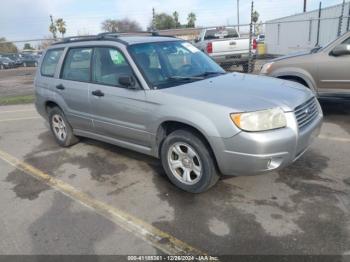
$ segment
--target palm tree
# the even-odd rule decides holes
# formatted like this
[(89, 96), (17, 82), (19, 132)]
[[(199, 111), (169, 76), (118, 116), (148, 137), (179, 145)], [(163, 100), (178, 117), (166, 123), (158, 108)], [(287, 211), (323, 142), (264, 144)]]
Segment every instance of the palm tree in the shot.
[(179, 22), (179, 15), (177, 11), (176, 10), (173, 14), (173, 16), (175, 23), (175, 28), (177, 28), (181, 27), (181, 24)]
[(256, 29), (255, 31), (257, 21), (259, 20), (259, 16), (260, 16), (258, 12), (256, 11), (255, 10), (252, 14), (252, 22), (254, 25), (254, 35), (255, 33)]
[(56, 22), (57, 29), (61, 34), (63, 38), (64, 36), (64, 35), (66, 32), (66, 25), (65, 21), (61, 18), (57, 19)]
[(194, 28), (195, 26), (196, 17), (195, 13), (191, 12), (190, 14), (189, 12), (187, 19), (188, 22), (187, 27), (190, 28)]
[(54, 39), (56, 39), (57, 28), (55, 24), (53, 23), (51, 23), (49, 27), (49, 30), (52, 34)]

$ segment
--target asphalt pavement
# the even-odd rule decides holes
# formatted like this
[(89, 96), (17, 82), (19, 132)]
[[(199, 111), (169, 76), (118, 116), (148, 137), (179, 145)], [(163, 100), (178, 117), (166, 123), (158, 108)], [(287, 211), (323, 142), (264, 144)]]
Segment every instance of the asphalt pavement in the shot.
[(258, 176), (222, 178), (209, 192), (193, 195), (175, 188), (167, 179), (158, 160), (153, 158), (111, 145), (88, 139), (82, 139), (80, 143), (70, 148), (60, 148), (55, 142), (47, 126), (32, 105), (6, 106), (0, 107), (0, 254), (165, 254), (175, 250), (182, 252), (190, 251), (212, 254), (326, 254), (339, 255), (350, 254), (350, 117), (350, 101), (338, 100), (322, 101), (325, 117), (321, 134), (306, 154), (291, 166), (283, 170)]

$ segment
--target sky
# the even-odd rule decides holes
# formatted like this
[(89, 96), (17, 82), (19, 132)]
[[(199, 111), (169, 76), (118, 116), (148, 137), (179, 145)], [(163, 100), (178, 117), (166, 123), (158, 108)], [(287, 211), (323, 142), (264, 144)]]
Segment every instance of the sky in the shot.
[[(66, 35), (89, 34), (95, 34), (101, 32), (101, 22), (106, 19), (118, 19), (127, 18), (136, 20), (145, 29), (149, 25), (152, 15), (152, 7), (155, 8), (156, 13), (165, 12), (171, 14), (176, 10), (179, 14), (181, 23), (186, 23), (187, 13), (194, 12), (197, 17), (196, 26), (212, 26), (232, 24), (237, 24), (237, 0), (134, 0), (18, 0), (2, 0), (0, 6), (0, 37), (5, 37), (9, 40), (20, 40), (42, 38), (50, 35), (48, 28), (50, 23), (49, 16), (51, 13), (55, 19), (62, 18), (66, 21), (67, 27), (67, 31)], [(302, 12), (303, 6), (303, 0), (254, 0), (255, 8), (260, 14), (260, 20), (264, 21)], [(240, 0), (240, 23), (249, 23), (249, 19), (251, 0)], [(307, 10), (313, 10), (318, 8), (319, 0), (308, 0)], [(323, 7), (340, 4), (343, 0), (322, 0)]]

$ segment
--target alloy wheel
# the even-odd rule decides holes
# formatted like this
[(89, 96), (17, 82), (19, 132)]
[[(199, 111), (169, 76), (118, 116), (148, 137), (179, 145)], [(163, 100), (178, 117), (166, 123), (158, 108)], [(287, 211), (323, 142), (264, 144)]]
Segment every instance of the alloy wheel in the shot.
[(200, 158), (197, 152), (189, 145), (185, 143), (174, 143), (169, 149), (167, 158), (170, 169), (173, 175), (181, 182), (188, 185), (193, 185), (197, 183), (200, 179), (202, 174), (202, 166)]
[(66, 125), (61, 115), (55, 114), (52, 118), (52, 126), (55, 136), (61, 141), (65, 141), (65, 140), (67, 136), (67, 132)]

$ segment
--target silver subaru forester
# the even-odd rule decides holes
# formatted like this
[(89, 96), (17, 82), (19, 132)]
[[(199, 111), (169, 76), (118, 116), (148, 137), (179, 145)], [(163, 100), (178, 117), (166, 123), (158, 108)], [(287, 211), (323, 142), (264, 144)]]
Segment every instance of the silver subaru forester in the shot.
[(37, 111), (49, 122), (53, 135), (60, 146), (70, 146), (77, 142), (80, 137), (86, 137), (110, 143), (159, 158), (169, 179), (179, 188), (194, 193), (203, 192), (215, 184), (221, 175), (242, 175), (257, 174), (282, 168), (292, 163), (306, 151), (314, 138), (318, 135), (322, 121), (322, 110), (312, 91), (297, 83), (268, 77), (235, 73), (227, 73), (206, 55), (188, 42), (175, 38), (156, 35), (101, 34), (96, 36), (68, 38), (49, 47), (44, 54), (35, 79)]

